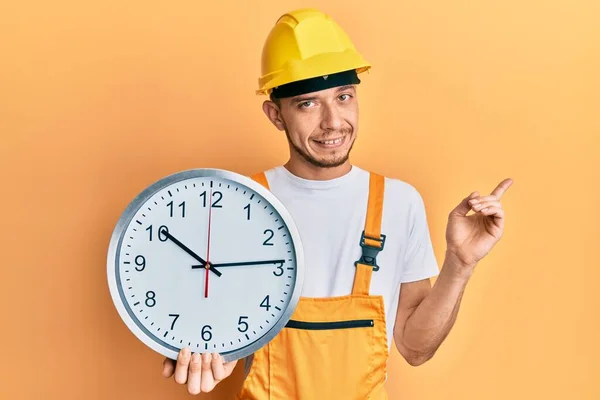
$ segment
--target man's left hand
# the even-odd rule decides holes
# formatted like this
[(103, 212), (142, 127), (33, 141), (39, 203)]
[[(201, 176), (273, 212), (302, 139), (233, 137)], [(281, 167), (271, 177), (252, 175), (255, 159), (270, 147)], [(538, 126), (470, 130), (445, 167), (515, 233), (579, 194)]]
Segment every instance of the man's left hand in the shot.
[[(447, 254), (455, 259), (460, 269), (471, 272), (480, 259), (487, 255), (503, 234), (505, 213), (500, 202), (502, 196), (513, 183), (513, 179), (507, 178), (500, 183), (489, 196), (480, 196), (477, 191), (473, 192), (460, 203), (449, 215), (446, 232)], [(470, 210), (474, 210), (474, 214), (466, 216)]]

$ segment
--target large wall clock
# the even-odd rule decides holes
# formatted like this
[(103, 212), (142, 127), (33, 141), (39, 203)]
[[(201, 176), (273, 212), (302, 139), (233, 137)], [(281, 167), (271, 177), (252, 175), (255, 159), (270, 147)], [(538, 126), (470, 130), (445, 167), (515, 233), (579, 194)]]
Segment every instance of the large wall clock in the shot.
[(175, 359), (181, 348), (188, 347), (194, 352), (219, 352), (226, 362), (247, 356), (266, 344), (282, 329), (291, 317), (300, 296), (304, 270), (302, 247), (297, 229), (288, 211), (270, 191), (250, 178), (233, 172), (219, 169), (195, 169), (175, 173), (150, 185), (126, 207), (115, 227), (110, 241), (107, 262), (107, 276), (111, 296), (120, 316), (128, 328), (146, 345), (165, 356)]

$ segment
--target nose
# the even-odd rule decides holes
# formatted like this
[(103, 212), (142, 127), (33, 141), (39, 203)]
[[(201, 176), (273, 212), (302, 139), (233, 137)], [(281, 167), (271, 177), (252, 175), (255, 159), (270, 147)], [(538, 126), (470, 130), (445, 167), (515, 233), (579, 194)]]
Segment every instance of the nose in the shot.
[(329, 131), (336, 131), (341, 129), (343, 125), (343, 120), (342, 115), (339, 109), (333, 104), (327, 104), (322, 107), (322, 112), (321, 129)]

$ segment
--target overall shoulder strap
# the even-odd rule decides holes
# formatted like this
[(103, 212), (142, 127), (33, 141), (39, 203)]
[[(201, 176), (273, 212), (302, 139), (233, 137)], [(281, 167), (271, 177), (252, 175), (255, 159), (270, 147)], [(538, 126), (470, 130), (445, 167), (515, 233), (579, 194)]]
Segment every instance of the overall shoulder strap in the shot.
[(381, 234), (381, 226), (383, 206), (385, 176), (371, 172), (369, 180), (369, 193), (367, 210), (364, 230), (361, 236), (360, 243), (362, 254), (360, 259), (355, 262), (356, 271), (352, 294), (369, 294), (372, 272), (377, 271), (379, 267), (376, 262), (376, 255), (384, 248), (385, 236)]
[(265, 173), (264, 171), (255, 174), (251, 176), (251, 180), (252, 179), (261, 184), (268, 190), (270, 190), (267, 178)]

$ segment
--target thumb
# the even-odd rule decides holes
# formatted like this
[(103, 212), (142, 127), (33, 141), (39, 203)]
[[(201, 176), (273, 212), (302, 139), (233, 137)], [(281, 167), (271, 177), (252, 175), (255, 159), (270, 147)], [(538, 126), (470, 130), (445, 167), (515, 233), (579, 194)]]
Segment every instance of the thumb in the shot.
[(479, 196), (479, 194), (476, 190), (475, 192), (472, 192), (469, 196), (465, 198), (451, 211), (450, 215), (465, 216), (471, 210), (471, 206), (468, 202), (472, 199)]

